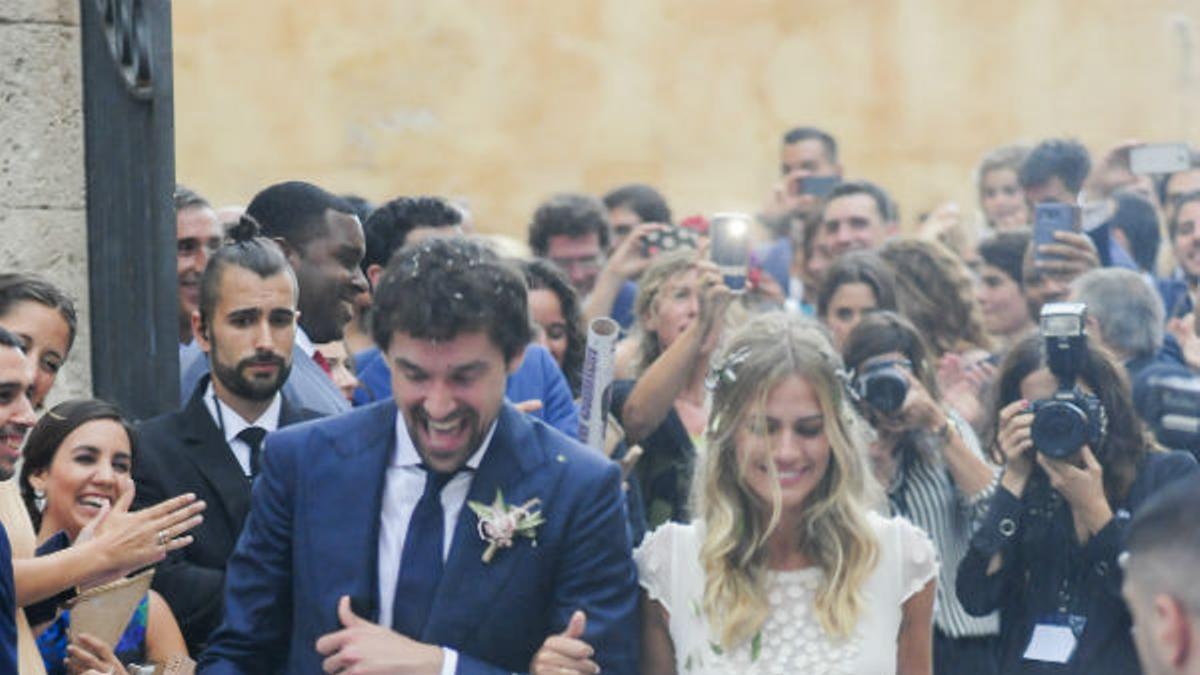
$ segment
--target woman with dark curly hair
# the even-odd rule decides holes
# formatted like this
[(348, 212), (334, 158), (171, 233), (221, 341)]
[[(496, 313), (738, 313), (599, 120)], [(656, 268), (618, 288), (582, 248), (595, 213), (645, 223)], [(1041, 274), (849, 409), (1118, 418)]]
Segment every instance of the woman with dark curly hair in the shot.
[(584, 333), (578, 296), (566, 277), (557, 267), (541, 259), (533, 259), (522, 262), (522, 268), (529, 291), (529, 304), (536, 331), (536, 340), (550, 352), (565, 376), (575, 398), (579, 398), (586, 340)]
[(1081, 346), (1075, 395), (1084, 399), (1099, 427), (1098, 439), (1069, 456), (1057, 458), (1047, 454), (1048, 442), (1033, 435), (1036, 402), (1052, 397), (1061, 385), (1048, 366), (1045, 339), (1036, 335), (1022, 340), (1008, 353), (997, 376), (991, 451), (993, 458), (1004, 465), (1002, 477), (958, 570), (957, 594), (967, 612), (977, 616), (1000, 610), (1000, 672), (1016, 674), (1051, 673), (1140, 673), (1130, 629), (1131, 617), (1120, 595), (1122, 574), (1118, 559), (1129, 519), (1151, 495), (1173, 480), (1197, 471), (1196, 461), (1187, 453), (1162, 451), (1149, 439), (1133, 408), (1129, 386), (1120, 365), (1094, 345)]
[(891, 267), (896, 279), (896, 298), (899, 312), (909, 319), (926, 341), (945, 401), (977, 430), (982, 429), (987, 419), (980, 401), (994, 368), (988, 361), (991, 342), (985, 331), (979, 308), (975, 301), (975, 290), (971, 274), (961, 260), (945, 246), (935, 242), (901, 238), (889, 241), (879, 250), (879, 255)]

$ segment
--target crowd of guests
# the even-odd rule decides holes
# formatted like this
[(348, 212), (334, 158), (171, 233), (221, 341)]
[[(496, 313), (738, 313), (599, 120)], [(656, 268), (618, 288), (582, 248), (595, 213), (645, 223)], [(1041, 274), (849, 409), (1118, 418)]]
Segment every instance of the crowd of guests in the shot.
[[(1200, 316), (1200, 155), (1172, 174), (1135, 174), (1128, 144), (1112, 148), (1097, 164), (1079, 142), (1057, 139), (990, 151), (977, 168), (979, 219), (944, 204), (901, 228), (900, 207), (884, 188), (843, 167), (832, 135), (804, 126), (782, 136), (779, 178), (745, 240), (750, 264), (736, 274), (710, 260), (712, 219), (676, 216), (658, 189), (634, 183), (602, 195), (558, 193), (533, 211), (526, 241), (478, 234), (466, 205), (435, 196), (404, 196), (376, 205), (297, 180), (268, 186), (242, 207), (219, 209), (187, 187), (176, 189), (180, 391), (163, 392), (174, 411), (137, 421), (102, 400), (45, 403), (77, 332), (72, 301), (39, 277), (0, 273), (0, 610), (0, 672), (40, 673), (320, 673), (1200, 673), (1200, 599), (1189, 576), (1200, 562)], [(105, 640), (71, 627), (77, 601), (151, 568), (151, 588)], [(587, 329), (600, 318), (620, 325), (611, 392), (588, 392)], [(580, 397), (604, 396), (611, 420), (603, 448), (580, 444)], [(1040, 220), (1048, 205), (1074, 206), (1079, 226), (1047, 231)]]

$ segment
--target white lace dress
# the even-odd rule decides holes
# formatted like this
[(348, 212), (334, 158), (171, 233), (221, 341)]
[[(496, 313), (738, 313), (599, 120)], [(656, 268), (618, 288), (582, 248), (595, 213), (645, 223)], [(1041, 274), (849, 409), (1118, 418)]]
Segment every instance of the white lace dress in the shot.
[(649, 535), (635, 553), (641, 583), (651, 598), (660, 602), (669, 614), (669, 630), (674, 646), (678, 674), (717, 674), (750, 673), (766, 675), (851, 675), (896, 673), (897, 638), (902, 616), (902, 604), (938, 574), (936, 552), (926, 534), (901, 517), (885, 518), (872, 512), (868, 518), (880, 545), (880, 558), (863, 591), (864, 607), (854, 631), (847, 639), (836, 640), (826, 635), (814, 613), (815, 592), (825, 579), (817, 567), (794, 571), (773, 571), (768, 574), (770, 615), (756, 638), (731, 650), (721, 650), (701, 610), (705, 580), (698, 556), (703, 537), (703, 524), (666, 524)]

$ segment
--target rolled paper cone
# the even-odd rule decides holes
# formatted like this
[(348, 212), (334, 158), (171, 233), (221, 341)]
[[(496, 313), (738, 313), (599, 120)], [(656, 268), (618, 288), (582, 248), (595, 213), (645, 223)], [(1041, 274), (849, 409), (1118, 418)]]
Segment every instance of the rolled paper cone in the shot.
[(619, 338), (620, 328), (616, 321), (606, 317), (591, 320), (589, 326), (582, 377), (579, 440), (585, 444), (599, 451), (604, 452), (604, 438), (613, 377), (616, 342)]
[(85, 591), (72, 600), (70, 605), (71, 615), (69, 634), (71, 641), (80, 633), (87, 633), (114, 648), (125, 630), (137, 607), (149, 590), (154, 571), (150, 569), (133, 577), (126, 578)]

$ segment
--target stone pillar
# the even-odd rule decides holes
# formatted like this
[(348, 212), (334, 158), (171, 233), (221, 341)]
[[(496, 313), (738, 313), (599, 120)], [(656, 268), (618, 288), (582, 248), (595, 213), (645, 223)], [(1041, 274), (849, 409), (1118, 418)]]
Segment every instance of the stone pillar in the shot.
[(0, 271), (36, 272), (64, 290), (75, 302), (79, 313), (78, 332), (72, 351), (50, 397), (48, 405), (69, 398), (91, 395), (91, 376), (82, 95), (79, 7), (77, 0), (5, 0), (0, 3)]

